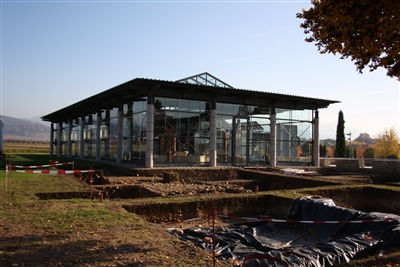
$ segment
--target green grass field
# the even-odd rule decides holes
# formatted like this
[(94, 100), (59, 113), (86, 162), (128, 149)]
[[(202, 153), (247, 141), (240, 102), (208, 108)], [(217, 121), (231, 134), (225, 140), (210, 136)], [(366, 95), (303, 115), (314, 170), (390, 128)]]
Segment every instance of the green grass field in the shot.
[(50, 148), (50, 146), (48, 142), (38, 141), (28, 141), (22, 140), (18, 141), (14, 140), (13, 141), (9, 140), (5, 140), (3, 143), (3, 153), (9, 154), (14, 153), (44, 153), (49, 154)]
[[(2, 210), (2, 217), (13, 224), (24, 224), (29, 223), (37, 229), (53, 234), (58, 234), (75, 232), (90, 231), (99, 228), (119, 227), (132, 226), (132, 221), (139, 221), (142, 225), (142, 220), (137, 220), (135, 214), (116, 212), (117, 208), (110, 201), (106, 200), (102, 202), (85, 199), (54, 200), (40, 201), (35, 195), (35, 193), (65, 192), (90, 192), (90, 186), (80, 182), (71, 175), (56, 175), (29, 173), (9, 172), (7, 175), (4, 166), (0, 171), (0, 206)], [(38, 154), (13, 154), (8, 160), (15, 165), (41, 165), (48, 164), (50, 159), (55, 160), (63, 160), (59, 162), (65, 162), (69, 159), (61, 159)], [(88, 166), (88, 162), (75, 160), (75, 169)]]

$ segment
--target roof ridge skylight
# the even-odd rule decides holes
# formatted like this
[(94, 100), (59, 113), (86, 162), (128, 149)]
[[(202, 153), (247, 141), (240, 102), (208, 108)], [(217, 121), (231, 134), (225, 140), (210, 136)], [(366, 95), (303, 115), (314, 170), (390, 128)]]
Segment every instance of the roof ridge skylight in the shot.
[(199, 74), (182, 79), (176, 81), (176, 82), (192, 84), (209, 86), (227, 88), (235, 88), (230, 85), (226, 83), (212, 75), (207, 72), (206, 72)]

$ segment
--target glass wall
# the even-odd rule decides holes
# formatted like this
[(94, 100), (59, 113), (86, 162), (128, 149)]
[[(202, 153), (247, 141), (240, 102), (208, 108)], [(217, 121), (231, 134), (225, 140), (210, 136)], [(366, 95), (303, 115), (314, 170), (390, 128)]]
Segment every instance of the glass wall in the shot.
[(210, 105), (204, 102), (180, 99), (160, 98), (156, 98), (154, 106), (155, 107), (154, 120), (154, 163), (176, 163), (180, 164), (193, 163), (203, 164), (209, 162), (209, 145), (210, 115)]
[[(61, 151), (62, 155), (65, 155), (66, 153), (66, 145), (67, 135), (66, 130), (68, 130), (65, 123), (62, 123), (60, 129), (60, 124), (58, 122), (55, 126), (54, 138), (55, 138), (54, 142), (55, 146), (55, 154), (58, 154), (59, 148), (59, 144), (61, 144)], [(61, 136), (59, 136), (59, 134), (61, 131)], [(60, 137), (60, 142), (58, 142), (58, 140)]]
[[(63, 122), (61, 127), (63, 128), (59, 130), (59, 124), (54, 124), (54, 138), (53, 142), (55, 145), (55, 149), (54, 153), (57, 154), (58, 152), (57, 148), (58, 144), (58, 132), (61, 130), (61, 152), (63, 156), (68, 155), (68, 136), (70, 136), (70, 132), (69, 123), (67, 123)], [(71, 150), (72, 148), (71, 155), (74, 156), (78, 156), (79, 154), (79, 142), (80, 138), (79, 134), (80, 130), (80, 125), (74, 124), (77, 120), (73, 120), (72, 122), (71, 139)]]
[(78, 157), (80, 154), (80, 126), (79, 119), (76, 119), (72, 121), (72, 130), (71, 134), (72, 148), (72, 156)]
[(108, 144), (107, 149), (108, 147), (108, 152), (105, 151), (104, 153), (106, 156), (107, 154), (110, 159), (115, 160), (117, 159), (117, 146), (118, 126), (118, 108), (113, 108), (115, 109), (110, 110), (110, 114), (108, 130)]
[(84, 156), (87, 158), (93, 158), (95, 157), (96, 145), (96, 136), (97, 120), (97, 116), (95, 114), (87, 116), (87, 118), (86, 123), (84, 131), (84, 139), (85, 145)]
[[(176, 163), (180, 164), (189, 163), (207, 164), (210, 159), (210, 103), (199, 101), (177, 99), (161, 98), (156, 98), (155, 105), (155, 122), (154, 133), (155, 137), (154, 152), (154, 156), (155, 164), (160, 163)], [(269, 109), (252, 106), (216, 103), (217, 115), (217, 161), (219, 165), (224, 164), (263, 164), (268, 163), (269, 123)]]
[[(155, 165), (172, 164), (208, 164), (210, 160), (210, 116), (211, 106), (209, 102), (156, 97), (154, 105), (154, 148), (153, 157)], [(270, 108), (255, 106), (217, 103), (217, 165), (269, 164), (270, 126)], [(100, 154), (102, 159), (117, 160), (118, 126), (118, 107), (101, 112), (101, 127), (97, 137), (97, 114), (88, 115), (83, 118), (73, 120), (70, 134), (68, 123), (63, 123), (62, 130), (62, 155), (68, 155), (68, 136), (71, 134), (72, 146), (72, 156), (80, 156), (81, 141), (85, 143), (83, 155), (88, 158), (95, 158), (97, 144), (101, 145)], [(311, 136), (312, 132), (311, 111), (301, 111), (276, 109), (277, 162), (312, 162)], [(123, 162), (136, 161), (144, 162), (146, 158), (146, 148), (147, 99), (122, 105), (123, 118), (122, 133), (122, 158)], [(81, 119), (85, 119), (85, 126), (83, 130), (83, 140), (81, 140)], [(59, 124), (55, 124), (54, 138), (58, 138)]]
[(124, 115), (123, 124), (123, 161), (145, 161), (146, 155), (146, 126), (147, 118), (146, 114), (147, 106), (147, 102), (144, 98), (143, 101), (138, 101), (131, 104), (124, 105), (123, 110)]
[(251, 133), (249, 143), (250, 147), (249, 164), (256, 164), (269, 163), (269, 154), (270, 132), (270, 123), (269, 114), (258, 114), (250, 116), (250, 121)]
[(311, 112), (310, 110), (302, 111), (291, 110), (277, 109), (276, 133), (277, 139), (277, 146), (276, 150), (278, 163), (281, 162), (311, 162), (312, 152), (311, 144), (312, 142), (312, 131)]

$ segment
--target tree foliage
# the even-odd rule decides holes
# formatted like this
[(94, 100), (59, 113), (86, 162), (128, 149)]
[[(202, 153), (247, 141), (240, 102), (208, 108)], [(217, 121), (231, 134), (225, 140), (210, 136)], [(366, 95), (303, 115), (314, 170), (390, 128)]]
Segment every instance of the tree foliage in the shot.
[(329, 157), (334, 158), (335, 156), (335, 151), (333, 147), (327, 147), (326, 157)]
[(364, 152), (364, 158), (375, 158), (376, 156), (375, 149), (371, 147), (367, 148)]
[(299, 25), (304, 29), (305, 34), (312, 34), (305, 39), (308, 42), (314, 42), (321, 54), (326, 53), (341, 54), (341, 59), (350, 58), (355, 63), (357, 70), (361, 73), (364, 68), (368, 66), (371, 72), (380, 67), (386, 68), (388, 76), (400, 78), (400, 0), (312, 0), (313, 7), (308, 10), (303, 10), (295, 16), (305, 21)]
[(320, 156), (322, 157), (326, 157), (327, 153), (327, 148), (325, 144), (320, 144), (320, 148), (319, 146), (320, 152)]
[(339, 112), (338, 120), (336, 136), (336, 157), (345, 157), (346, 150), (345, 137), (344, 128), (345, 130), (345, 125), (344, 116), (342, 111)]
[[(365, 154), (367, 149), (371, 147), (371, 145), (367, 143), (355, 141), (351, 143), (354, 144), (355, 148), (355, 154), (357, 158), (365, 158)], [(372, 158), (376, 157), (375, 156), (375, 151), (374, 153)]]
[(376, 157), (379, 158), (385, 158), (391, 155), (396, 155), (400, 158), (400, 140), (397, 133), (396, 129), (393, 127), (388, 130), (389, 129), (385, 129), (385, 131), (379, 133), (377, 138), (376, 139), (376, 143), (374, 146), (376, 153)]
[(301, 153), (299, 153), (303, 156), (307, 156), (311, 155), (310, 142), (302, 142), (300, 146), (301, 150)]

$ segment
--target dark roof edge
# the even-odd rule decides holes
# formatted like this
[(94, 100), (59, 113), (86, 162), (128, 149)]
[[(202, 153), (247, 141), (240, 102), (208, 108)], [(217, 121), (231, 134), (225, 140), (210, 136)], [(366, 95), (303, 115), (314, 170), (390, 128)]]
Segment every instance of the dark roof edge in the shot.
[[(298, 110), (304, 109), (315, 110), (322, 108), (326, 108), (331, 104), (340, 103), (340, 101), (298, 96), (233, 88), (226, 88), (169, 81), (144, 78), (136, 78), (113, 87), (97, 94), (41, 117), (45, 121), (60, 121), (66, 118), (71, 118), (78, 117), (78, 114), (83, 115), (92, 114), (97, 110), (103, 110), (115, 107), (120, 103), (126, 103), (130, 101), (137, 101), (141, 98), (153, 95), (163, 97), (184, 98), (202, 101), (208, 101), (213, 97), (214, 101), (224, 103), (245, 104), (246, 98), (250, 100), (248, 105), (270, 106), (275, 106), (271, 103), (279, 103), (274, 107), (278, 108)], [(198, 96), (193, 96), (195, 91)], [(262, 100), (268, 100), (269, 103)]]

